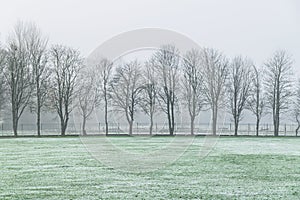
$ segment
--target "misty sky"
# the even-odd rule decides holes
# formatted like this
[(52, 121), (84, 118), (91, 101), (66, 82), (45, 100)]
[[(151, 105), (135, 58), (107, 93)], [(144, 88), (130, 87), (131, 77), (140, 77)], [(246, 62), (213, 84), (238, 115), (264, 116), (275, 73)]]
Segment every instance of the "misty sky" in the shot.
[(49, 38), (51, 43), (60, 43), (80, 49), (84, 56), (88, 56), (90, 52), (104, 41), (117, 34), (134, 29), (146, 27), (153, 27), (170, 29), (185, 34), (203, 46), (212, 47), (219, 49), (231, 57), (237, 54), (241, 54), (252, 58), (258, 66), (277, 49), (286, 49), (295, 58), (295, 67), (300, 64), (300, 3), (296, 0), (244, 0), (209, 0), (205, 1), (189, 0), (185, 1), (149, 0), (131, 0), (119, 1), (113, 0), (107, 1), (87, 0), (83, 1), (75, 0), (9, 0), (1, 2), (0, 23), (0, 39), (2, 44), (15, 23), (19, 20), (35, 22)]
[[(125, 0), (121, 1), (111, 0), (107, 1), (87, 0), (83, 1), (75, 0), (7, 0), (1, 2), (0, 23), (0, 40), (3, 45), (9, 33), (18, 20), (34, 22), (40, 27), (45, 35), (49, 37), (50, 44), (58, 43), (78, 48), (86, 57), (103, 42), (120, 33), (140, 28), (150, 27), (170, 29), (186, 35), (195, 41), (201, 46), (212, 47), (220, 50), (230, 57), (241, 54), (253, 59), (256, 65), (260, 65), (278, 49), (285, 49), (294, 57), (294, 69), (300, 76), (300, 4), (298, 0), (191, 0)], [(202, 115), (201, 121), (210, 120), (208, 116)]]

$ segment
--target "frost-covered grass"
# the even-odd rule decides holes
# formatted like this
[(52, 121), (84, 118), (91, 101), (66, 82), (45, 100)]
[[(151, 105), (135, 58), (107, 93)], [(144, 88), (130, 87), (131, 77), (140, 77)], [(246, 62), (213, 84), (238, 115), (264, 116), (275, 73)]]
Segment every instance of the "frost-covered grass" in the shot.
[[(300, 195), (300, 138), (279, 138), (221, 137), (209, 154), (204, 158), (199, 153), (203, 147), (205, 138), (197, 137), (194, 142), (180, 158), (175, 162), (155, 171), (142, 173), (120, 171), (104, 165), (92, 157), (86, 150), (80, 139), (75, 137), (65, 138), (20, 138), (0, 139), (0, 166), (1, 170), (0, 181), (0, 199), (129, 199), (290, 199), (299, 199)], [(128, 151), (145, 151), (161, 149), (161, 145), (169, 143), (172, 137), (164, 137), (142, 138), (136, 137), (115, 137), (110, 139), (113, 144)], [(206, 151), (211, 150), (206, 145)], [(181, 140), (187, 140), (183, 136)]]

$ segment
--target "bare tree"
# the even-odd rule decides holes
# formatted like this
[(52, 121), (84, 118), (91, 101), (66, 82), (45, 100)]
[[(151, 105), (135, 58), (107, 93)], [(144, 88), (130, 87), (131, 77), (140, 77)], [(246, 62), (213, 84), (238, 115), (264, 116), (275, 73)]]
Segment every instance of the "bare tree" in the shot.
[(127, 121), (129, 125), (129, 134), (132, 135), (134, 118), (134, 115), (137, 110), (137, 106), (140, 100), (141, 85), (140, 81), (142, 76), (140, 69), (141, 67), (137, 60), (131, 62), (123, 64), (117, 67), (116, 72), (111, 84), (111, 92), (113, 104), (117, 111), (120, 111), (124, 113)]
[(154, 60), (154, 66), (156, 70), (156, 79), (157, 77), (159, 87), (158, 92), (158, 100), (160, 107), (164, 113), (166, 113), (168, 121), (169, 130), (169, 134), (172, 135), (174, 134), (175, 126), (175, 110), (178, 96), (177, 92), (179, 87), (179, 53), (178, 49), (174, 46), (170, 45), (164, 45), (154, 54), (152, 59)]
[(212, 118), (212, 131), (213, 135), (216, 135), (217, 129), (217, 124), (218, 112), (220, 108), (224, 102), (224, 96), (226, 89), (226, 82), (228, 71), (228, 62), (224, 55), (213, 49), (205, 48), (207, 49), (203, 49), (203, 57), (202, 59), (204, 72), (203, 77), (204, 77), (205, 93), (207, 102), (211, 108)]
[(292, 82), (291, 83), (292, 75), (292, 60), (290, 56), (284, 51), (276, 51), (272, 57), (265, 63), (266, 68), (265, 75), (265, 82), (266, 94), (267, 104), (270, 109), (271, 107), (273, 118), (274, 136), (278, 136), (279, 134), (280, 114), (287, 110), (291, 99), (292, 94), (291, 90)]
[(104, 99), (104, 111), (105, 129), (105, 134), (108, 135), (108, 112), (108, 104), (110, 95), (109, 94), (109, 83), (111, 78), (113, 63), (107, 59), (105, 58), (104, 58), (100, 60), (100, 61), (96, 66), (100, 76), (99, 77), (97, 81), (97, 82), (99, 85), (102, 95)]
[(82, 134), (85, 135), (87, 134), (86, 129), (86, 122), (91, 115), (95, 108), (99, 105), (100, 97), (100, 91), (97, 86), (96, 81), (96, 76), (95, 72), (91, 69), (84, 69), (86, 70), (82, 70), (81, 74), (80, 74), (78, 90), (78, 104), (79, 112), (82, 117)]
[(30, 68), (29, 61), (29, 56), (28, 52), (26, 48), (26, 38), (28, 33), (28, 29), (23, 23), (19, 22), (15, 27), (13, 32), (9, 36), (7, 44), (7, 63), (4, 72), (5, 79), (8, 86), (8, 92), (10, 96), (10, 100), (12, 116), (12, 120), (14, 136), (18, 136), (18, 124), (19, 120), (29, 103), (32, 92), (32, 72)]
[(6, 62), (6, 52), (5, 50), (1, 48), (1, 45), (0, 48), (0, 122), (2, 117), (2, 112), (7, 99), (5, 96), (6, 89), (6, 85), (5, 80), (4, 73)]
[(145, 114), (149, 116), (150, 120), (149, 132), (151, 136), (152, 135), (153, 129), (153, 121), (154, 115), (157, 110), (156, 106), (157, 96), (157, 83), (155, 74), (155, 70), (152, 62), (150, 61), (145, 63), (145, 67), (143, 75), (143, 81), (144, 83), (142, 87), (142, 91), (141, 94), (142, 98), (140, 102), (140, 106)]
[(247, 103), (247, 108), (255, 115), (256, 119), (256, 136), (260, 135), (259, 134), (259, 127), (261, 119), (265, 113), (265, 103), (266, 105), (265, 99), (263, 95), (263, 90), (262, 86), (263, 74), (261, 70), (259, 70), (253, 65), (254, 70), (253, 71), (251, 80), (252, 84), (252, 88), (250, 94), (250, 96)]
[(74, 107), (75, 102), (74, 101), (78, 94), (77, 81), (79, 74), (83, 64), (83, 60), (80, 55), (80, 52), (71, 48), (64, 46), (60, 45), (56, 45), (51, 48), (50, 53), (50, 58), (49, 58), (53, 72), (53, 77), (52, 77), (50, 98), (51, 100), (53, 109), (56, 111), (60, 119), (61, 129), (61, 135), (63, 136), (65, 135), (69, 119), (69, 116)]
[(28, 30), (26, 39), (26, 47), (29, 54), (29, 64), (31, 65), (33, 77), (34, 86), (33, 97), (33, 102), (31, 105), (31, 111), (36, 112), (37, 135), (40, 136), (41, 134), (41, 111), (45, 105), (48, 89), (49, 80), (50, 72), (47, 65), (47, 54), (46, 50), (47, 46), (47, 39), (43, 37), (41, 32), (38, 27), (34, 24), (26, 24)]
[(190, 117), (191, 134), (194, 135), (194, 123), (195, 119), (200, 113), (200, 112), (205, 104), (204, 89), (204, 84), (202, 72), (201, 58), (201, 54), (200, 50), (192, 49), (185, 54), (183, 62), (183, 98), (188, 108), (188, 112)]
[(295, 130), (296, 136), (298, 136), (298, 134), (300, 127), (300, 79), (299, 79), (296, 87), (295, 98), (293, 102), (292, 113), (293, 121), (294, 119), (297, 123), (297, 128)]
[(229, 112), (231, 113), (234, 123), (234, 135), (236, 136), (238, 135), (238, 131), (239, 123), (240, 122), (242, 118), (243, 110), (245, 109), (247, 101), (248, 100), (250, 96), (251, 84), (251, 73), (252, 65), (251, 61), (250, 61), (239, 56), (240, 57), (235, 57), (232, 61), (229, 68), (228, 79), (228, 88), (227, 93), (229, 101), (228, 100), (229, 106)]

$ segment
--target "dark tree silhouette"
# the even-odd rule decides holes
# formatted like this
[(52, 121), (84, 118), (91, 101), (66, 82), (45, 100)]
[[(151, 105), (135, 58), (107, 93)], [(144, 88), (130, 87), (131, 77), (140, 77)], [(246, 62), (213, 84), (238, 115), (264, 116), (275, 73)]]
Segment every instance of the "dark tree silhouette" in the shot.
[(278, 136), (279, 134), (280, 115), (284, 112), (288, 110), (288, 109), (292, 94), (291, 90), (292, 84), (292, 60), (290, 56), (284, 51), (276, 51), (273, 55), (265, 64), (266, 68), (265, 73), (265, 82), (267, 106), (272, 110), (273, 121), (274, 131), (274, 136)]

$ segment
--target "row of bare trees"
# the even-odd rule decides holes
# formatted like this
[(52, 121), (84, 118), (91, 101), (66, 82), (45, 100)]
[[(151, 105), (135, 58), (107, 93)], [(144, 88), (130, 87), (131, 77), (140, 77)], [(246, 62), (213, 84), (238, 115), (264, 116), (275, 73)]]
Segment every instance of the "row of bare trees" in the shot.
[(57, 112), (61, 122), (61, 134), (64, 135), (66, 131), (69, 115), (72, 110), (72, 104), (77, 93), (76, 87), (79, 71), (82, 67), (83, 61), (78, 51), (68, 47), (60, 45), (54, 45), (48, 49), (48, 39), (44, 37), (38, 27), (31, 23), (18, 22), (13, 31), (10, 33), (6, 44), (1, 47), (0, 55), (1, 73), (1, 106), (9, 104), (10, 106), (14, 136), (18, 136), (18, 124), (21, 117), (25, 110), (28, 109), (32, 112), (36, 113), (37, 133), (40, 137), (41, 131), (41, 113), (50, 108)]
[(254, 114), (256, 118), (256, 134), (259, 135), (259, 128), (262, 117), (268, 113), (272, 114), (274, 121), (274, 135), (278, 137), (279, 131), (279, 120), (283, 112), (293, 111), (295, 119), (299, 121), (300, 112), (295, 112), (299, 110), (299, 106), (293, 101), (297, 95), (296, 90), (292, 84), (292, 58), (284, 51), (277, 51), (261, 68), (257, 68), (250, 59), (238, 56), (229, 61), (223, 54), (213, 49), (206, 48), (200, 49), (193, 49), (187, 52), (181, 57), (178, 50), (175, 46), (169, 45), (164, 45), (158, 50), (144, 63), (140, 63), (136, 60), (131, 62), (120, 64), (116, 67), (115, 73), (108, 85), (110, 97), (115, 111), (122, 111), (128, 122), (130, 135), (132, 133), (132, 129), (135, 113), (139, 110), (144, 112), (149, 118), (150, 129), (149, 131), (152, 135), (153, 119), (156, 112), (161, 111), (166, 114), (170, 135), (174, 135), (174, 129), (177, 110), (180, 102), (186, 107), (190, 118), (190, 126), (191, 134), (194, 134), (194, 122), (196, 117), (204, 110), (210, 109), (212, 118), (212, 134), (217, 135), (217, 123), (220, 110), (225, 108), (231, 115), (235, 126), (234, 134), (238, 135), (239, 124), (243, 117), (244, 111), (248, 110)]
[[(254, 114), (256, 118), (256, 135), (259, 135), (259, 130), (260, 122), (263, 116), (270, 113), (273, 117), (274, 131), (275, 136), (279, 136), (279, 126), (282, 115), (286, 112), (293, 112), (292, 116), (298, 123), (297, 133), (300, 127), (299, 96), (300, 86), (294, 86), (293, 81), (292, 58), (284, 51), (276, 51), (270, 59), (266, 61), (261, 68), (256, 67), (250, 59), (238, 56), (229, 61), (223, 54), (213, 49), (205, 48), (200, 50), (194, 49), (189, 51), (182, 57), (179, 56), (179, 51), (173, 45), (165, 45), (155, 52), (151, 58), (142, 66), (136, 61), (132, 63), (128, 63), (118, 68), (116, 78), (112, 82), (118, 85), (119, 91), (113, 89), (114, 100), (116, 108), (123, 108), (129, 123), (129, 132), (131, 133), (136, 107), (140, 106), (145, 113), (150, 116), (150, 134), (152, 133), (153, 115), (158, 109), (165, 113), (168, 121), (170, 135), (174, 135), (174, 127), (176, 115), (176, 111), (179, 101), (183, 102), (190, 116), (190, 126), (191, 134), (194, 134), (194, 122), (196, 117), (204, 110), (210, 109), (212, 118), (212, 131), (213, 135), (217, 135), (217, 123), (219, 110), (225, 108), (231, 114), (234, 125), (234, 134), (238, 135), (239, 124), (243, 117), (244, 111), (248, 110)], [(120, 82), (118, 76), (125, 79)], [(121, 96), (124, 91), (130, 92)]]
[(170, 136), (174, 134), (176, 119), (178, 115), (178, 108), (183, 104), (190, 117), (190, 131), (193, 136), (195, 120), (201, 112), (211, 109), (212, 134), (216, 136), (219, 113), (224, 111), (229, 113), (234, 123), (234, 134), (238, 135), (239, 124), (243, 117), (245, 110), (251, 111), (256, 118), (256, 134), (259, 134), (260, 121), (264, 115), (269, 113), (273, 116), (274, 135), (278, 137), (280, 120), (285, 112), (291, 112), (293, 117), (298, 124), (297, 133), (300, 128), (300, 84), (294, 85), (292, 73), (292, 58), (284, 51), (278, 51), (260, 67), (255, 66), (250, 59), (239, 56), (229, 60), (223, 53), (210, 48), (192, 49), (187, 52), (180, 52), (174, 45), (164, 45), (153, 53), (145, 63), (135, 60), (128, 62), (115, 62), (102, 58), (99, 62), (86, 64), (78, 50), (62, 45), (53, 45), (48, 48), (48, 40), (34, 24), (19, 22), (9, 36), (6, 44), (2, 45), (0, 51), (0, 111), (10, 105), (14, 135), (18, 135), (18, 122), (26, 109), (36, 113), (37, 135), (41, 135), (41, 114), (50, 110), (56, 112), (59, 118), (61, 127), (61, 135), (65, 135), (70, 117), (70, 113), (76, 108), (82, 118), (82, 133), (86, 135), (86, 122), (97, 107), (104, 107), (105, 133), (109, 133), (109, 111), (121, 112), (128, 123), (128, 130), (131, 135), (137, 111), (142, 112), (149, 117), (149, 133), (153, 134), (153, 123), (157, 112), (165, 113)]

